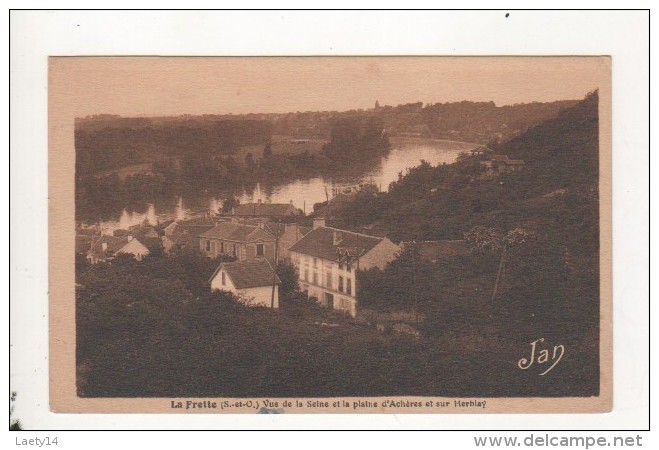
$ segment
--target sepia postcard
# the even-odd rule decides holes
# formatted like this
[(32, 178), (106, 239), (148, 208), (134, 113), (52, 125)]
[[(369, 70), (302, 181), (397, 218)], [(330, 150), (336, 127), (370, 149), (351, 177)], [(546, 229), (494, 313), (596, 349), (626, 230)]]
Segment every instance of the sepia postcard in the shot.
[(385, 413), (600, 413), (612, 410), (611, 214), (611, 60), (608, 56), (462, 57), (431, 56), (289, 57), (50, 57), (49, 64), (49, 263), (50, 409), (62, 413)]

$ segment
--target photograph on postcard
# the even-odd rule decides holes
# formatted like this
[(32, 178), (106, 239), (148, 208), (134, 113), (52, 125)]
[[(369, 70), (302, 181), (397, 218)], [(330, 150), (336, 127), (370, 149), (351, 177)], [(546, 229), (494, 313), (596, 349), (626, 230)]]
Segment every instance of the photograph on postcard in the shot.
[(49, 64), (49, 117), (51, 409), (57, 412), (363, 413), (602, 412), (611, 410), (610, 177), (610, 57), (309, 57), (51, 57)]

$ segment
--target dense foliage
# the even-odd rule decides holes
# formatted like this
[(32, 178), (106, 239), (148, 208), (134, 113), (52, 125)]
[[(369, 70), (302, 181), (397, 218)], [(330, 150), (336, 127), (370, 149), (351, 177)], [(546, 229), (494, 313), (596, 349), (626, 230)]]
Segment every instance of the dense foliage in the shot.
[(483, 176), (479, 156), (464, 156), (454, 165), (433, 167), (426, 163), (412, 169), (392, 185), (389, 193), (378, 194), (375, 198), (359, 198), (339, 212), (337, 220), (347, 226), (357, 226), (376, 216), (381, 230), (401, 239), (467, 239), (472, 249), (468, 254), (446, 256), (437, 264), (422, 259), (417, 244), (408, 246), (384, 271), (374, 269), (360, 274), (360, 301), (363, 306), (383, 311), (396, 309), (416, 311), (425, 317), (425, 333), (438, 336), (466, 333), (482, 333), (500, 343), (530, 342), (542, 336), (548, 340), (569, 342), (579, 355), (570, 355), (564, 375), (579, 373), (588, 390), (596, 391), (598, 385), (599, 285), (599, 233), (597, 92), (572, 108), (565, 110), (556, 118), (497, 148), (497, 152), (526, 160), (525, 171), (492, 178)]
[[(294, 273), (290, 265), (283, 264), (278, 271), (283, 283), (280, 310), (245, 307), (228, 293), (210, 293), (205, 282), (217, 263), (195, 254), (171, 258), (147, 258), (139, 263), (129, 258), (120, 258), (111, 264), (78, 265), (76, 300), (78, 394), (83, 397), (247, 397), (425, 395), (467, 396), (528, 395), (581, 395), (588, 392), (589, 369), (557, 372), (551, 380), (526, 376), (514, 367), (514, 360), (525, 355), (525, 346), (502, 338), (475, 318), (470, 327), (457, 327), (426, 334), (420, 339), (394, 333), (384, 333), (336, 315), (301, 298), (292, 282)], [(569, 356), (579, 359), (582, 349)]]
[(380, 118), (373, 116), (369, 117), (357, 117), (343, 118), (332, 122), (330, 141), (323, 150), (325, 154), (334, 162), (344, 165), (349, 165), (355, 161), (380, 156), (388, 152), (390, 144), (384, 129), (384, 123)]

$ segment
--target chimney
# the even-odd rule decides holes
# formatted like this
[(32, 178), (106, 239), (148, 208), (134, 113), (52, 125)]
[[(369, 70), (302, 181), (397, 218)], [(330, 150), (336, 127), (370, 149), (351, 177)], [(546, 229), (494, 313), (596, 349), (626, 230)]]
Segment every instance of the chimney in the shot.
[(103, 252), (107, 251), (108, 244), (106, 243), (108, 242), (102, 242), (102, 250)]
[(325, 227), (325, 218), (323, 217), (315, 217), (317, 218), (313, 218), (313, 229), (316, 229), (321, 227)]
[(333, 244), (334, 246), (338, 246), (342, 241), (342, 233), (338, 231), (334, 231), (333, 234)]

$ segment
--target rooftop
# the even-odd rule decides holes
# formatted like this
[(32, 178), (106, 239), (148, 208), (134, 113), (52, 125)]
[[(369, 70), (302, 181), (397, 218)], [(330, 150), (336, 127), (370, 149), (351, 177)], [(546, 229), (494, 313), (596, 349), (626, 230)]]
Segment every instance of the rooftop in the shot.
[(75, 249), (76, 253), (85, 254), (91, 249), (91, 245), (94, 239), (94, 237), (90, 235), (76, 235), (75, 240)]
[(203, 216), (192, 218), (184, 220), (176, 221), (178, 226), (213, 226), (216, 224), (217, 220), (211, 217)]
[(513, 160), (509, 159), (507, 155), (492, 155), (491, 160), (495, 162), (499, 162), (503, 163), (507, 165), (523, 165), (525, 164), (524, 160)]
[(232, 211), (232, 215), (249, 216), (284, 216), (288, 215), (295, 214), (298, 213), (292, 204), (278, 203), (260, 203), (248, 203), (236, 206)]
[(236, 242), (251, 242), (259, 240), (269, 241), (273, 241), (274, 237), (269, 233), (260, 227), (233, 223), (229, 222), (224, 222), (218, 224), (212, 228), (200, 234), (199, 237), (204, 238), (208, 238), (219, 239)]
[(297, 252), (327, 260), (339, 260), (339, 252), (349, 253), (352, 256), (360, 256), (368, 252), (383, 240), (383, 238), (337, 229), (330, 227), (319, 227), (311, 231), (295, 243), (288, 251)]
[(278, 285), (282, 281), (277, 277), (270, 263), (265, 259), (250, 260), (222, 263), (216, 270), (211, 279), (212, 280), (220, 270), (224, 270), (228, 275), (236, 289), (242, 289), (258, 287), (272, 286), (273, 278)]
[(162, 242), (160, 238), (154, 237), (149, 237), (143, 236), (138, 238), (139, 242), (143, 244), (151, 252), (156, 252), (162, 249)]
[[(106, 253), (111, 254), (115, 253), (123, 248), (129, 241), (128, 236), (114, 236), (104, 235), (99, 238), (95, 240), (91, 248), (90, 253), (100, 257), (105, 256)], [(107, 244), (107, 247), (105, 251), (103, 249), (103, 243)]]

